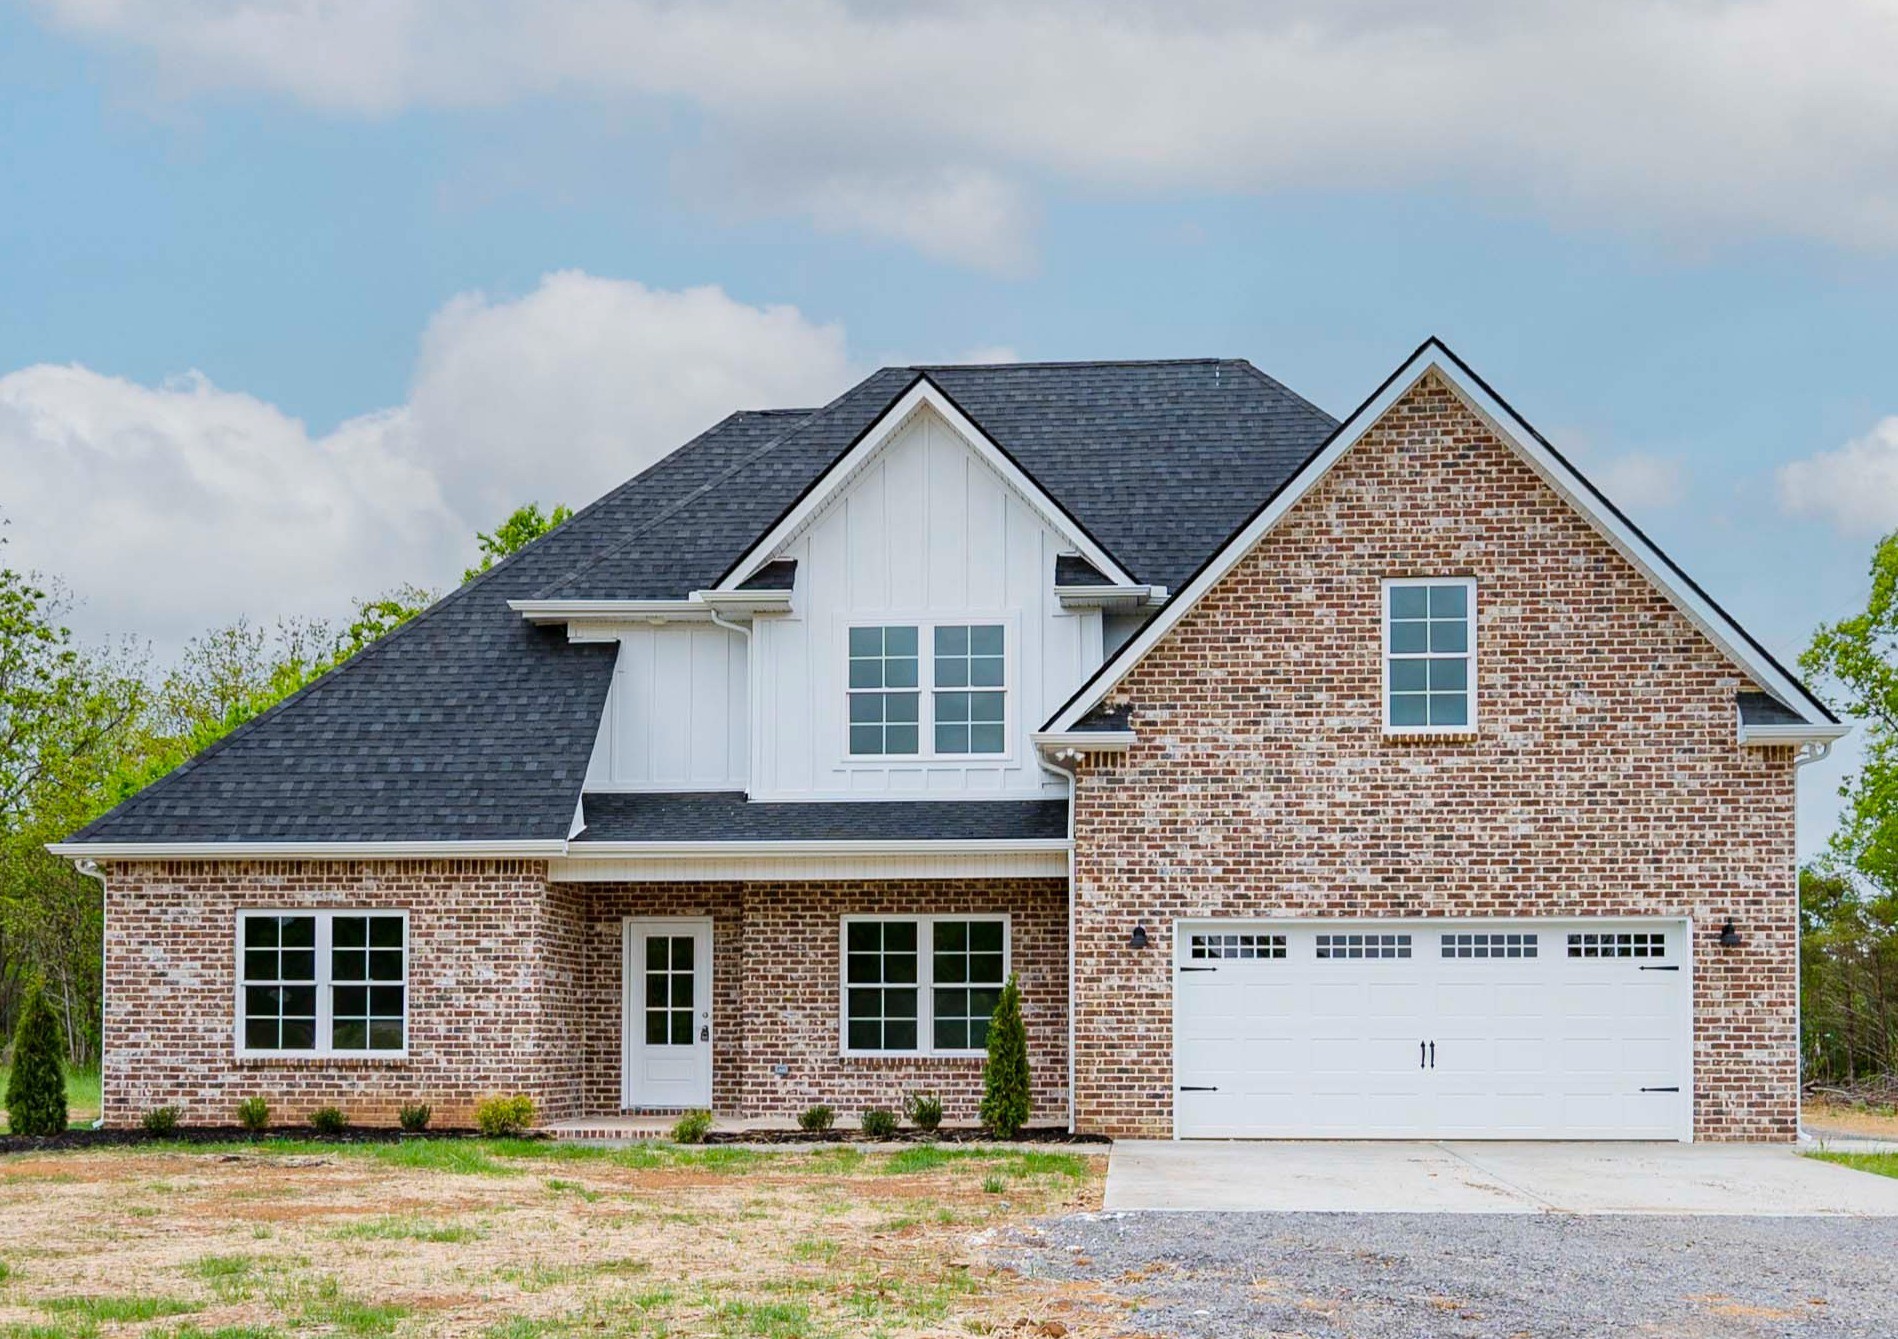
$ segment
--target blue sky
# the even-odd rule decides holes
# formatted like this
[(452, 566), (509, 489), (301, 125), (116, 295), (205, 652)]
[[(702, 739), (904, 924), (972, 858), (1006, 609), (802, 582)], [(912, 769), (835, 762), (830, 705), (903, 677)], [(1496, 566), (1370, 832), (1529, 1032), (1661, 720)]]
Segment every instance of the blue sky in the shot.
[[(1244, 356), (1333, 412), (1344, 413), (1427, 334), (1440, 334), (1587, 469), (1698, 579), (1783, 657), (1862, 597), (1871, 541), (1898, 518), (1898, 158), (1858, 132), (1880, 110), (1898, 27), (1851, 3), (1838, 16), (1861, 40), (1776, 52), (1772, 30), (1682, 35), (1678, 7), (1611, 5), (1619, 41), (1649, 33), (1659, 67), (1607, 87), (1585, 44), (1558, 26), (1512, 37), (1544, 46), (1546, 95), (1497, 110), (1430, 87), (1405, 90), (1431, 135), (1314, 94), (1286, 104), (1207, 75), (1207, 51), (1252, 43), (1258, 69), (1278, 69), (1286, 32), (1209, 10), (1210, 48), (1157, 44), (1152, 83), (1178, 82), (1144, 117), (1109, 126), (1124, 94), (1081, 72), (1061, 100), (1015, 107), (1001, 131), (956, 71), (889, 84), (860, 106), (798, 70), (734, 50), (732, 36), (770, 25), (742, 5), (719, 5), (725, 29), (677, 31), (638, 8), (558, 42), (499, 0), (461, 12), (405, 4), (400, 29), (350, 3), (308, 10), (284, 31), (230, 19), (283, 6), (50, 2), (0, 12), (0, 454), (11, 557), (65, 578), (87, 636), (135, 635), (164, 659), (195, 629), (235, 617), (327, 616), (380, 583), (444, 584), (509, 497), (582, 501), (732, 406), (832, 395), (861, 371), (893, 359)], [(1404, 70), (1483, 59), (1492, 7), (1473, 2), (1421, 37), (1367, 3), (1318, 43), (1347, 72), (1416, 43)], [(900, 41), (905, 21), (814, 1), (799, 7), (841, 62), (852, 44)], [(1731, 52), (1696, 73), (1710, 115), (1670, 103), (1665, 55), (1679, 43)], [(956, 5), (914, 51), (991, 41), (1009, 13)], [(1132, 4), (1082, 31), (1111, 65), (1154, 15)], [(1823, 839), (1838, 764), (1807, 774), (1801, 846)], [(1200, 124), (1182, 111), (1202, 75), (1214, 88)], [(1778, 63), (1807, 80), (1773, 106)], [(1249, 114), (1257, 133), (1202, 147)], [(1597, 123), (1610, 92), (1629, 124)], [(1049, 24), (1090, 22), (1056, 5)]]

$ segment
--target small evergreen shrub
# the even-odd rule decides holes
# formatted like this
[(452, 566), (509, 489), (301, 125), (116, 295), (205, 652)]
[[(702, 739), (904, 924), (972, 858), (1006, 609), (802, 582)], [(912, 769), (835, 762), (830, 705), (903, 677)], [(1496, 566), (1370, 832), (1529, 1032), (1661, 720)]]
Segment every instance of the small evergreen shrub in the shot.
[(404, 1104), (398, 1110), (398, 1122), (403, 1132), (418, 1133), (424, 1131), (428, 1125), (432, 1115), (432, 1108), (427, 1104)]
[(980, 1110), (982, 1124), (999, 1139), (1013, 1139), (1027, 1122), (1032, 1110), (1028, 1057), (1017, 977), (1011, 974), (1000, 996), (990, 1024), (983, 1075), (984, 1089)]
[(517, 1136), (525, 1132), (535, 1121), (537, 1114), (536, 1105), (531, 1097), (525, 1094), (491, 1096), (478, 1103), (475, 1112), (475, 1122), (481, 1134), (491, 1137)]
[(905, 1099), (905, 1115), (920, 1131), (933, 1132), (939, 1128), (943, 1114), (943, 1107), (940, 1098), (931, 1093), (912, 1093)]
[(866, 1136), (876, 1139), (886, 1139), (891, 1137), (897, 1132), (898, 1118), (894, 1111), (881, 1107), (866, 1109), (861, 1116), (861, 1129)]
[(819, 1132), (831, 1130), (835, 1121), (835, 1112), (829, 1105), (817, 1104), (805, 1109), (798, 1115), (798, 1124), (801, 1129), (808, 1132)]
[(270, 1111), (267, 1100), (259, 1094), (244, 1099), (237, 1105), (237, 1116), (240, 1123), (247, 1130), (253, 1133), (261, 1133), (268, 1127)]
[(329, 1136), (340, 1135), (348, 1126), (348, 1121), (343, 1112), (335, 1105), (328, 1105), (315, 1109), (310, 1116), (310, 1124), (318, 1134)]
[(177, 1107), (170, 1105), (161, 1105), (145, 1112), (141, 1118), (141, 1125), (144, 1131), (157, 1137), (167, 1137), (175, 1133), (179, 1123), (179, 1112)]
[(713, 1119), (712, 1114), (707, 1110), (694, 1110), (684, 1113), (675, 1124), (672, 1131), (672, 1138), (675, 1142), (683, 1144), (702, 1144), (711, 1130)]
[(62, 1045), (58, 1022), (40, 984), (35, 983), (30, 989), (20, 1013), (13, 1044), (11, 1073), (5, 1095), (10, 1132), (17, 1135), (50, 1136), (63, 1133), (69, 1124), (61, 1053)]

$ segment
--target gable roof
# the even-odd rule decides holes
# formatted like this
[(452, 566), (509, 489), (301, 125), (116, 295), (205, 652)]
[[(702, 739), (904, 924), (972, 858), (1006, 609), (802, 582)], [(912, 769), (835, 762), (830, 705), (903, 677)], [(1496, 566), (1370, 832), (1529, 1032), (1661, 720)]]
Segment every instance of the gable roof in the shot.
[(1677, 608), (1817, 739), (1833, 739), (1846, 732), (1832, 712), (1743, 628), (1456, 354), (1434, 335), (1424, 343), (1316, 447), (1166, 602), (1148, 623), (1118, 650), (1045, 722), (1043, 733), (1060, 736), (1074, 730), (1205, 594), (1227, 574), (1403, 396), (1428, 374), (1436, 373), (1459, 399), (1661, 591)]
[(1330, 417), (1240, 360), (883, 368), (820, 409), (745, 411), (730, 416), (304, 690), (274, 707), (58, 845), (61, 854), (103, 854), (116, 847), (230, 844), (256, 852), (358, 842), (410, 846), (563, 842), (569, 834), (611, 678), (614, 647), (570, 643), (562, 628), (532, 626), (508, 602), (535, 599), (676, 600), (714, 585), (909, 391), (927, 378), (1138, 581), (1172, 586), (1198, 566), (1243, 519), (1253, 499), (1274, 490), (1333, 426)]

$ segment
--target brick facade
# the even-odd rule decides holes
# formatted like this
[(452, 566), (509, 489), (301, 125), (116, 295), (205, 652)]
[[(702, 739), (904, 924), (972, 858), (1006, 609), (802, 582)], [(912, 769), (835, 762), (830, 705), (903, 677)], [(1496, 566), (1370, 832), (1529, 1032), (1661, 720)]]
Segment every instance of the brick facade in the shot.
[[(317, 1106), (334, 1103), (359, 1124), (391, 1124), (402, 1102), (428, 1101), (440, 1126), (467, 1125), (476, 1100), (494, 1093), (529, 1092), (548, 1119), (618, 1112), (621, 1092), (622, 924), (627, 917), (696, 916), (714, 921), (713, 1106), (725, 1115), (788, 1116), (815, 1102), (829, 1102), (847, 1120), (870, 1104), (900, 1107), (906, 1092), (938, 1092), (951, 1122), (973, 1120), (980, 1093), (980, 1060), (959, 1058), (847, 1058), (839, 1054), (839, 924), (847, 914), (1004, 913), (1010, 916), (1013, 967), (1021, 977), (1039, 1124), (1067, 1121), (1066, 896), (1061, 880), (619, 884), (551, 884), (539, 862), (463, 862), (175, 862), (114, 865), (107, 870), (105, 1119), (126, 1126), (157, 1105), (177, 1105), (186, 1124), (230, 1124), (239, 1099), (261, 1093), (280, 1122), (302, 1121)], [(234, 1055), (237, 913), (243, 909), (407, 909), (410, 931), (408, 1056), (400, 1059), (239, 1059)]]
[[(1128, 1137), (1171, 1134), (1171, 926), (1176, 918), (1208, 916), (1691, 916), (1694, 923), (1696, 1138), (1791, 1140), (1797, 1123), (1797, 954), (1792, 751), (1736, 745), (1734, 692), (1751, 684), (1703, 635), (1433, 377), (1411, 392), (1138, 664), (1110, 700), (1130, 705), (1137, 742), (1125, 758), (1097, 754), (1082, 766), (1075, 802), (1076, 1117), (1080, 1128)], [(1381, 580), (1453, 574), (1478, 580), (1478, 726), (1467, 738), (1387, 739), (1381, 729)], [(1728, 915), (1741, 927), (1744, 947), (1724, 950), (1714, 941)], [(1144, 953), (1126, 946), (1136, 922), (1153, 934)]]

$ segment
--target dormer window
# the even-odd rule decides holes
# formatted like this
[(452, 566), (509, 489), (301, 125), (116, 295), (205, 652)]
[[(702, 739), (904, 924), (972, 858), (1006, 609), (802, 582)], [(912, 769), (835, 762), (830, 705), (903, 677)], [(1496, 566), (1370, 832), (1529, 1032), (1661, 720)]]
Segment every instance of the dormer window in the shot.
[(1475, 724), (1475, 581), (1470, 578), (1388, 580), (1384, 586), (1384, 729), (1387, 734), (1467, 734)]

